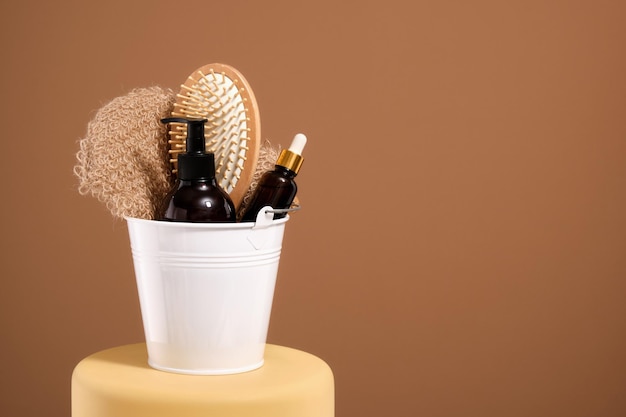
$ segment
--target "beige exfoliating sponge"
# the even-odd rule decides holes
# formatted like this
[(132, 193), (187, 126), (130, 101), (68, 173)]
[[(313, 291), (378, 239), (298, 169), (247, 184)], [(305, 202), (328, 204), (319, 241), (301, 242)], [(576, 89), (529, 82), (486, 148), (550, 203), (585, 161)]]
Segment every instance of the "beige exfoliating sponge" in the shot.
[(80, 149), (77, 154), (78, 163), (74, 168), (74, 173), (79, 179), (79, 192), (83, 195), (91, 194), (106, 205), (113, 215), (118, 218), (131, 217), (146, 219), (154, 219), (157, 215), (161, 202), (171, 187), (173, 181), (168, 153), (169, 148), (166, 127), (160, 122), (160, 118), (169, 117), (173, 109), (176, 96), (172, 90), (156, 87), (138, 88), (131, 91), (126, 95), (114, 99), (100, 109), (88, 124), (86, 136), (79, 141)]

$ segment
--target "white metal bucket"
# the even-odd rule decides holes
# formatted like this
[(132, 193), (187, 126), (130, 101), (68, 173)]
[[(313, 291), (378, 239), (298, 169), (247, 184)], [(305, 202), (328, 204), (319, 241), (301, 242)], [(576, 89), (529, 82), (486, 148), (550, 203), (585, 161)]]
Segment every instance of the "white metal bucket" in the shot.
[(131, 246), (150, 366), (160, 370), (179, 373), (206, 375), (229, 374), (250, 371), (262, 365), (285, 224), (289, 217), (273, 220), (271, 207), (261, 210), (256, 223), (194, 223), (159, 221), (127, 218)]

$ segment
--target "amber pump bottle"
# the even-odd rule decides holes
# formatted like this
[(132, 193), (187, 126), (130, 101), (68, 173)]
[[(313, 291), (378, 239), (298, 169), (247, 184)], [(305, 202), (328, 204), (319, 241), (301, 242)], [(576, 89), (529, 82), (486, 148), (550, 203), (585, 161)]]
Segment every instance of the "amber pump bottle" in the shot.
[(234, 205), (228, 194), (218, 185), (216, 180), (214, 154), (206, 152), (204, 132), (204, 126), (206, 119), (166, 118), (160, 121), (165, 124), (174, 122), (187, 123), (186, 152), (178, 154), (177, 180), (174, 186), (164, 200), (162, 220), (190, 222), (236, 222), (236, 213)]
[[(296, 134), (289, 148), (290, 149), (283, 149), (280, 154), (275, 165), (275, 170), (267, 172), (262, 176), (242, 217), (242, 221), (255, 221), (258, 213), (264, 206), (270, 206), (274, 209), (289, 209), (297, 193), (297, 185), (294, 179), (298, 173), (303, 161), (302, 152), (307, 141), (305, 134)], [(275, 212), (273, 219), (279, 219), (286, 216), (286, 212)]]

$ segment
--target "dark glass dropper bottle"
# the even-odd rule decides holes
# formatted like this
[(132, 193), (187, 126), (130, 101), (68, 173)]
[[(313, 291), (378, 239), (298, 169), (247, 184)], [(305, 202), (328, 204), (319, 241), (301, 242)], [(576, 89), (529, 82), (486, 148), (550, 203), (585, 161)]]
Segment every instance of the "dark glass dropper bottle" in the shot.
[(236, 213), (234, 205), (228, 194), (218, 185), (216, 180), (214, 154), (206, 152), (204, 132), (205, 119), (166, 118), (161, 120), (162, 123), (178, 122), (187, 124), (186, 152), (178, 155), (177, 182), (165, 199), (162, 220), (193, 222), (236, 222)]
[[(294, 138), (289, 148), (282, 150), (276, 163), (273, 171), (266, 172), (260, 179), (253, 195), (245, 210), (241, 221), (248, 222), (255, 221), (258, 213), (263, 207), (270, 206), (275, 209), (286, 209), (290, 207), (297, 193), (297, 185), (294, 179), (298, 173), (303, 161), (302, 152), (307, 140), (306, 136), (302, 134), (297, 134)], [(274, 219), (279, 219), (285, 217), (287, 213), (274, 213)]]

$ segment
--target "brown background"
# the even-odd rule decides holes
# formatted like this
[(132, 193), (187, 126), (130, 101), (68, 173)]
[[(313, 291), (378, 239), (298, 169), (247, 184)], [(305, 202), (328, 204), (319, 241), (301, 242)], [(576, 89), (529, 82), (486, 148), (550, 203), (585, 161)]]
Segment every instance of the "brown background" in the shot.
[(98, 107), (136, 87), (156, 85), (176, 89), (194, 69), (211, 62), (224, 62), (238, 68), (250, 82), (260, 105), (263, 138), (286, 147), (295, 132), (305, 132), (310, 139), (299, 181), (302, 209), (288, 225), (268, 341), (302, 349), (324, 358), (335, 371), (337, 416), (626, 416), (626, 30), (623, 1), (378, 1), (184, 1), (39, 2), (30, 0), (0, 5), (2, 66), (2, 211), (1, 370), (0, 414), (4, 416), (69, 416), (71, 370), (80, 359), (101, 349), (144, 340), (126, 228), (92, 197), (80, 197), (72, 171), (78, 142)]

